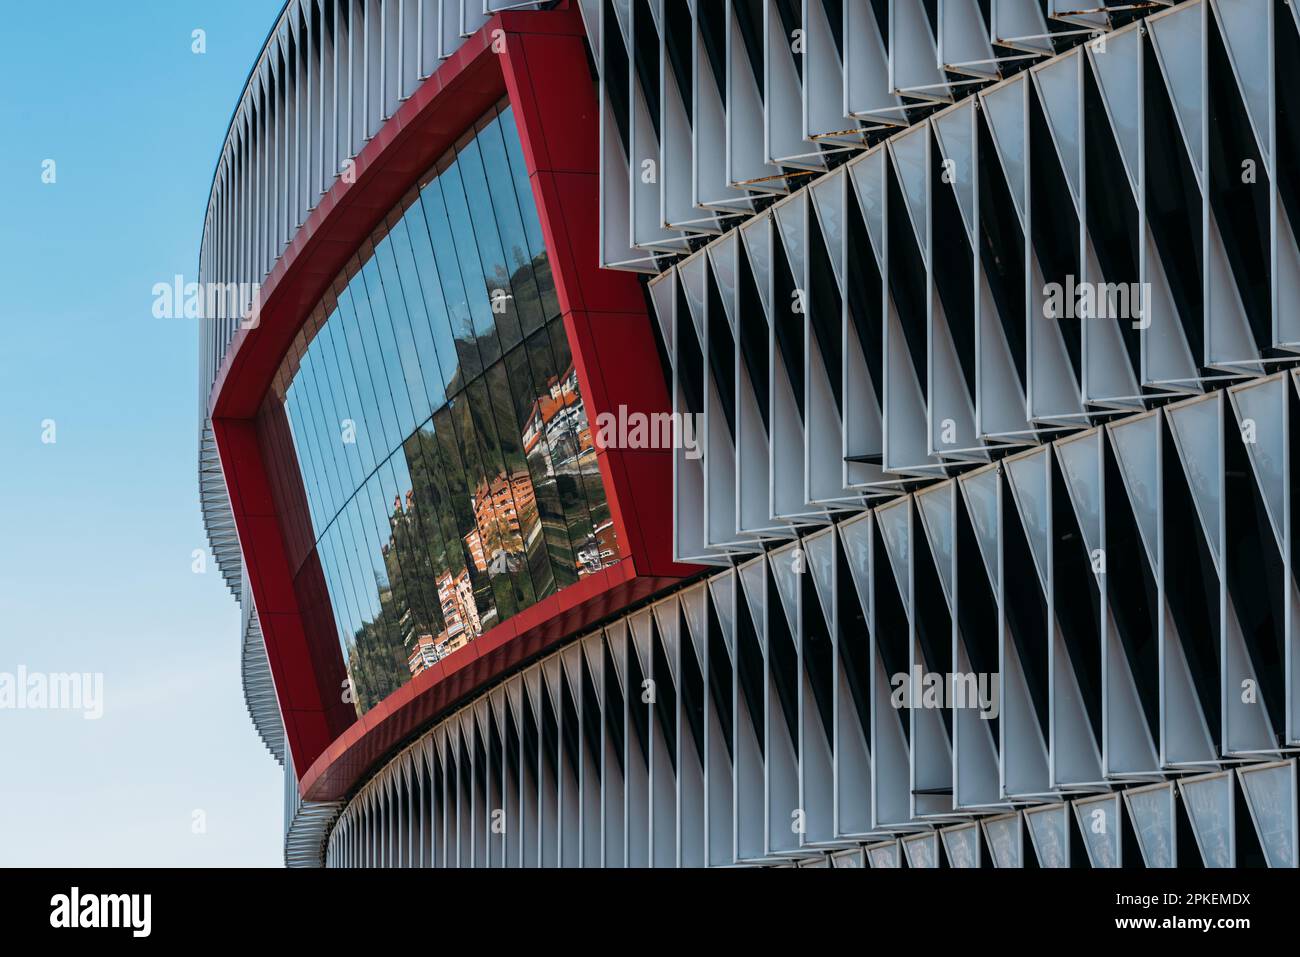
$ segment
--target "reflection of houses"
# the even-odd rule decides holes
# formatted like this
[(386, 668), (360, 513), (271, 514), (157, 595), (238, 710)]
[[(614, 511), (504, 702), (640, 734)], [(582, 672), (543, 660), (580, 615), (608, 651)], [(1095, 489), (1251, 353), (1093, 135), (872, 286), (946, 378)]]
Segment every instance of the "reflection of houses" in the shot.
[(608, 567), (617, 563), (619, 559), (617, 539), (613, 521), (609, 520), (595, 527), (594, 531), (598, 546), (601, 563), (601, 567)]
[(547, 384), (547, 391), (534, 401), (522, 434), (525, 454), (530, 456), (543, 437), (557, 459), (563, 458), (560, 452), (564, 442), (577, 436), (582, 452), (592, 447), (590, 430), (580, 396), (575, 366), (571, 364), (561, 376), (551, 378)]
[(483, 540), (484, 532), (494, 540), (492, 552), (519, 538), (522, 522), (519, 514), (535, 510), (535, 492), (528, 473), (515, 473), (508, 479), (504, 473), (497, 473), (490, 485), (484, 480), (477, 485), (472, 500), (476, 526), (464, 539), (473, 563), (478, 570), (483, 571), (488, 568), (488, 548)]
[(477, 571), (484, 572), (487, 568), (487, 560), (482, 537), (476, 528), (464, 537), (470, 560)]
[(607, 521), (594, 528), (594, 540), (588, 540), (578, 551), (577, 562), (580, 575), (586, 575), (617, 564), (619, 560), (617, 541), (613, 521)]
[(446, 627), (439, 640), (455, 644), (446, 653), (460, 647), (481, 632), (481, 623), (473, 593), (472, 585), (468, 571), (464, 571), (454, 577), (448, 572), (444, 572), (437, 581), (440, 605)]
[(439, 657), (432, 635), (422, 635), (418, 639), (408, 656), (408, 667), (412, 675), (417, 675), (437, 662)]
[(528, 473), (518, 473), (509, 478), (499, 473), (488, 488), (485, 482), (478, 485), (474, 497), (474, 510), (479, 526), (484, 527), (495, 519), (504, 533), (512, 537), (519, 535), (521, 525), (520, 512), (526, 512), (535, 505), (535, 494)]
[(443, 658), (467, 644), (481, 633), (481, 621), (478, 613), (468, 572), (464, 571), (454, 577), (448, 572), (441, 573), (437, 581), (439, 601), (446, 628), (437, 636), (421, 635), (408, 657), (408, 666), (413, 676), (417, 675)]
[[(541, 536), (536, 493), (528, 468), (509, 474), (504, 471), (478, 481), (471, 492), (470, 505), (475, 520), (472, 529), (463, 537), (468, 567), (458, 575), (435, 568), (439, 604), (444, 628), (439, 634), (419, 634), (413, 620), (402, 622), (410, 672), (415, 676), (479, 636), (483, 629), (469, 571), (496, 574), (504, 569), (493, 568), (494, 558), (505, 558), (510, 572), (515, 572), (525, 528)], [(525, 458), (539, 452), (550, 474), (566, 474), (581, 482), (583, 472), (595, 455), (592, 432), (584, 409), (575, 366), (571, 363), (562, 374), (549, 379), (543, 393), (533, 401), (521, 435)], [(573, 561), (581, 577), (618, 563), (618, 546), (612, 522), (607, 521), (588, 531), (569, 528), (577, 551)], [(399, 527), (415, 522), (415, 491), (411, 489), (394, 497), (390, 519), (395, 544)]]

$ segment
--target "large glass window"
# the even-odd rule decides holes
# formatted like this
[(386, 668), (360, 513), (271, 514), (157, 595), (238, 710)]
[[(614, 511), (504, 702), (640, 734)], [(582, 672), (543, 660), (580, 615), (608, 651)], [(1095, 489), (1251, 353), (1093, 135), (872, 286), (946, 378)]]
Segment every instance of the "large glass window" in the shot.
[[(268, 401), (288, 425), (292, 442), (275, 445), (295, 457), (314, 542), (359, 714), (439, 660), (513, 615), (621, 558), (570, 351), (512, 114), (504, 105), (485, 116), (420, 181), (361, 248), (290, 348)], [(309, 574), (315, 564), (304, 560), (295, 574)]]

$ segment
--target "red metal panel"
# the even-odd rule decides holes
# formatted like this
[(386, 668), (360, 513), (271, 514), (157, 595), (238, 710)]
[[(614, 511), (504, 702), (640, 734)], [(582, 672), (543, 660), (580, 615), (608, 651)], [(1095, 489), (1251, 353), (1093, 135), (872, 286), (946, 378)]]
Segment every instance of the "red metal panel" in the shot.
[(313, 648), (302, 625), (300, 611), (256, 433), (253, 420), (224, 419), (214, 421), (214, 429), (244, 555), (248, 579), (259, 614), (272, 676), (286, 724), (286, 735), (294, 760), (312, 761), (321, 748), (350, 724), (349, 710), (337, 694), (332, 702), (327, 696), (328, 672), (320, 670), (319, 650)]
[(547, 620), (548, 627), (533, 628), (516, 634), (505, 632), (506, 623), (421, 674), (368, 711), (363, 718), (338, 737), (300, 779), (300, 793), (307, 800), (336, 800), (346, 795), (378, 762), (461, 700), (498, 677), (548, 649), (554, 643), (629, 604), (636, 602), (680, 581), (675, 578), (661, 579), (640, 577), (627, 580), (601, 593), (595, 601)]
[[(355, 183), (337, 182), (299, 231), (263, 286), (260, 325), (237, 333), (216, 380), (211, 408), (217, 442), (293, 757), (305, 799), (341, 798), (375, 764), (459, 700), (554, 644), (699, 570), (671, 562), (671, 451), (600, 449), (598, 459), (611, 511), (626, 557), (619, 565), (581, 580), (507, 620), (413, 679), (357, 720), (339, 692), (345, 675), (333, 627), (325, 629), (321, 600), (327, 594), (314, 555), (303, 556), (304, 506), (294, 494), (277, 496), (293, 514), (277, 516), (268, 462), (270, 443), (283, 440), (272, 422), (256, 419), (281, 361), (327, 287), (380, 220), (434, 161), (503, 95), (508, 95), (515, 113), (582, 394), (592, 423), (604, 411), (662, 412), (670, 408), (640, 281), (633, 275), (599, 269), (598, 107), (577, 5), (557, 11), (499, 13), (428, 79), (357, 157)], [(306, 577), (295, 589), (293, 573), (299, 560)]]

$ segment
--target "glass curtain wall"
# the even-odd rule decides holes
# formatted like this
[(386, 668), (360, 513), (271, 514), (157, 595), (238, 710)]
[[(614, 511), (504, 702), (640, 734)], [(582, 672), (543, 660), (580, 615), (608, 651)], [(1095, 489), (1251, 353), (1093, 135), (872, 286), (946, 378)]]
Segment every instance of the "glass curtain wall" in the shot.
[[(485, 116), (427, 173), (366, 241), (313, 314), (285, 359), (267, 401), (283, 407), (262, 410), (289, 423), (268, 440), (280, 474), (296, 461), (311, 532), (359, 714), (414, 676), (523, 609), (621, 559), (611, 518), (512, 111), (504, 102)], [(315, 568), (310, 549), (302, 549), (295, 576)]]

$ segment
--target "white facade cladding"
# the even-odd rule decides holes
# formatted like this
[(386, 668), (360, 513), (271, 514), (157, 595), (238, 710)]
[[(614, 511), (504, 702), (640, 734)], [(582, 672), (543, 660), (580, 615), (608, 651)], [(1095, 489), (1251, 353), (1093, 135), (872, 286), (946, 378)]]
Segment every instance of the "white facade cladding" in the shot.
[(284, 822), (284, 861), (287, 868), (316, 868), (321, 866), (324, 854), (324, 843), (341, 807), (340, 802), (312, 802), (302, 800), (298, 792), (297, 779), (291, 756), (286, 749), (285, 756)]
[[(1296, 864), (1296, 761), (1291, 759), (1195, 768), (1175, 777), (1159, 771), (1154, 753), (1143, 767), (1080, 771), (1054, 765), (1032, 716), (1024, 715), (1011, 687), (996, 719), (981, 719), (979, 709), (894, 708), (887, 667), (907, 667), (906, 635), (880, 633), (886, 618), (902, 615), (892, 519), (865, 514), (805, 540), (805, 571), (795, 573), (791, 546), (745, 562), (587, 635), (470, 702), (400, 753), (350, 799), (329, 836), (326, 863), (343, 867), (715, 866), (793, 863), (808, 866), (920, 867), (1121, 866)], [(966, 657), (961, 640), (952, 640), (952, 655)], [(959, 747), (946, 746), (949, 727)]]
[(644, 272), (669, 360), (674, 415), (694, 417), (700, 445), (677, 450), (675, 556), (719, 569), (708, 578), (575, 641), (450, 714), (361, 787), (344, 808), (327, 844), (329, 866), (728, 866), (1298, 866), (1296, 752), (1300, 747), (1300, 676), (1290, 454), (1300, 386), (1296, 377), (1300, 131), (1292, 118), (1300, 38), (1296, 7), (1268, 0), (1078, 6), (1037, 0), (719, 0), (582, 0), (602, 91), (602, 265)]
[[(214, 174), (200, 250), (199, 281), (204, 290), (218, 289), (201, 328), (199, 366), (199, 472), (201, 505), (213, 559), (242, 609), (241, 671), (246, 703), (258, 734), (279, 763), (285, 763), (284, 733), (258, 617), (244, 575), (239, 543), (208, 415), (210, 392), (229, 345), (245, 318), (245, 309), (319, 201), (404, 100), (497, 11), (538, 8), (547, 3), (510, 0), (286, 0), (236, 106)], [(317, 818), (295, 803), (285, 824)], [(293, 864), (319, 863), (319, 856), (285, 853)]]
[[(667, 354), (674, 413), (698, 423), (699, 448), (679, 449), (674, 467), (675, 557), (711, 567), (710, 576), (565, 645), (444, 717), (339, 805), (304, 805), (287, 789), (287, 860), (333, 866), (1179, 866), (1298, 866), (1296, 753), (1300, 748), (1300, 666), (1292, 468), (1300, 340), (1300, 7), (1278, 0), (1194, 0), (1080, 5), (1046, 0), (579, 0), (601, 86), (601, 265), (644, 273)], [(339, 170), (450, 48), (448, 24), (480, 24), (479, 2), (290, 2), (240, 102), (215, 180), (201, 260), (203, 280), (260, 282)], [(214, 554), (235, 589), (239, 556), (219, 475), (203, 489)], [(206, 393), (238, 318), (207, 323), (201, 369)]]
[[(245, 703), (256, 732), (279, 764), (284, 765), (287, 751), (284, 729), (260, 623), (252, 601), (244, 601), (240, 598), (243, 640), (241, 655), (241, 681)], [(240, 595), (252, 595), (245, 571)]]

